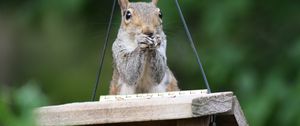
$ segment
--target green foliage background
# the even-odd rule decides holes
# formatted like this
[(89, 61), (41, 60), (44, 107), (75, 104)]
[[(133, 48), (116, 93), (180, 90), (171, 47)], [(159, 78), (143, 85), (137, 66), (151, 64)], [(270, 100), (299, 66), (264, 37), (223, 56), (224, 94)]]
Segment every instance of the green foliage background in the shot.
[[(256, 126), (273, 125), (300, 125), (300, 66), (300, 1), (242, 0), (179, 0), (203, 62), (210, 83), (214, 91), (234, 91), (239, 100), (250, 125)], [(109, 16), (111, 10), (112, 0), (0, 0), (0, 7), (0, 112), (0, 125), (12, 125), (25, 124), (32, 125), (30, 117), (31, 113), (22, 110), (30, 110), (35, 107), (47, 104), (57, 104), (86, 101), (90, 100), (99, 60), (99, 52), (102, 47)], [(203, 81), (177, 12), (173, 0), (160, 0), (159, 4), (164, 16), (164, 29), (168, 37), (168, 48), (167, 53), (169, 66), (179, 81), (180, 88), (184, 90), (204, 88)], [(97, 95), (108, 93), (108, 88), (112, 73), (112, 61), (110, 47), (105, 58), (103, 73), (101, 77), (101, 85)], [(110, 46), (115, 37), (120, 23), (120, 13), (117, 9), (113, 24), (113, 31), (110, 41)], [(32, 102), (27, 102), (23, 99), (32, 99)]]

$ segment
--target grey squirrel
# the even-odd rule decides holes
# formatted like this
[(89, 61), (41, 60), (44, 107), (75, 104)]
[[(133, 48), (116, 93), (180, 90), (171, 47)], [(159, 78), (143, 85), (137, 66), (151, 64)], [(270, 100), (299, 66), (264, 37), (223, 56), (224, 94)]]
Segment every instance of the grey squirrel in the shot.
[(114, 68), (112, 80), (110, 86), (110, 95), (144, 93), (156, 93), (170, 91), (175, 91), (179, 90), (176, 79), (170, 70), (167, 65), (166, 48), (167, 44), (165, 32), (163, 32), (162, 19), (162, 14), (157, 5), (158, 0), (153, 0), (149, 3), (143, 2), (130, 2), (127, 0), (118, 0), (121, 10), (122, 18), (121, 23), (116, 40), (114, 42), (112, 48), (114, 64)]

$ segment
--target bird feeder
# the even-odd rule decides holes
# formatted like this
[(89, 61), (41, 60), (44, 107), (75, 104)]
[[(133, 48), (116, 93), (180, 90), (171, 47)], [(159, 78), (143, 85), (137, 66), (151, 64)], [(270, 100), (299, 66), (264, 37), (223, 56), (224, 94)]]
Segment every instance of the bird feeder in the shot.
[[(73, 103), (59, 105), (49, 106), (38, 108), (35, 112), (37, 120), (37, 125), (42, 126), (78, 125), (88, 125), (111, 126), (207, 126), (211, 125), (226, 126), (248, 126), (247, 122), (240, 105), (235, 95), (231, 92), (225, 92), (211, 93), (210, 88), (203, 69), (196, 49), (177, 0), (174, 0), (183, 24), (193, 50), (196, 56), (207, 90), (194, 90), (158, 93), (152, 93), (128, 95), (114, 95), (100, 96), (100, 101)], [(113, 7), (108, 28), (101, 58), (99, 70), (97, 75), (97, 79), (92, 99), (94, 100), (99, 80), (108, 39), (111, 27), (111, 23), (115, 7), (116, 0), (114, 0)]]
[(90, 102), (73, 103), (61, 105), (41, 107), (36, 110), (37, 120), (37, 124), (41, 126), (77, 125), (88, 125), (111, 126), (209, 126), (211, 116), (214, 115), (217, 126), (248, 126), (247, 122), (236, 96), (231, 92), (224, 92), (207, 94), (207, 90), (190, 90), (188, 91), (169, 92), (161, 93), (138, 94), (132, 95), (115, 95), (101, 96), (100, 101)]

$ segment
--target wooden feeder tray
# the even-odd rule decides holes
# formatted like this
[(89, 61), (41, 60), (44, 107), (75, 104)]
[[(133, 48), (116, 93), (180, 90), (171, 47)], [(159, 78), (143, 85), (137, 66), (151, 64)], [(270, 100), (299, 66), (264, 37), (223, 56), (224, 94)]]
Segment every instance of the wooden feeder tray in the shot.
[(184, 91), (160, 93), (139, 94), (131, 95), (109, 95), (100, 97), (100, 101), (94, 102), (87, 102), (73, 103), (61, 105), (41, 107), (36, 110), (37, 120), (38, 125), (45, 126), (70, 125), (88, 125), (111, 126), (209, 126), (209, 116), (216, 115), (216, 124), (219, 126), (248, 126), (248, 124), (237, 99), (232, 92), (224, 92), (207, 94), (207, 90), (190, 90), (188, 91)]

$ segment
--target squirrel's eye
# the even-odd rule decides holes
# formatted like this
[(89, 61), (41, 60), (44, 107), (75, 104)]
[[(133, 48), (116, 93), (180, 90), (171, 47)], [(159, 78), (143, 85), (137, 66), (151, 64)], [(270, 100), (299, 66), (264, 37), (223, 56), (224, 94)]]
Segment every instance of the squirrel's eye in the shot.
[(163, 16), (161, 12), (158, 14), (160, 15), (158, 16), (162, 19)]
[(129, 20), (132, 16), (131, 12), (129, 11), (127, 11), (125, 15), (126, 20)]

